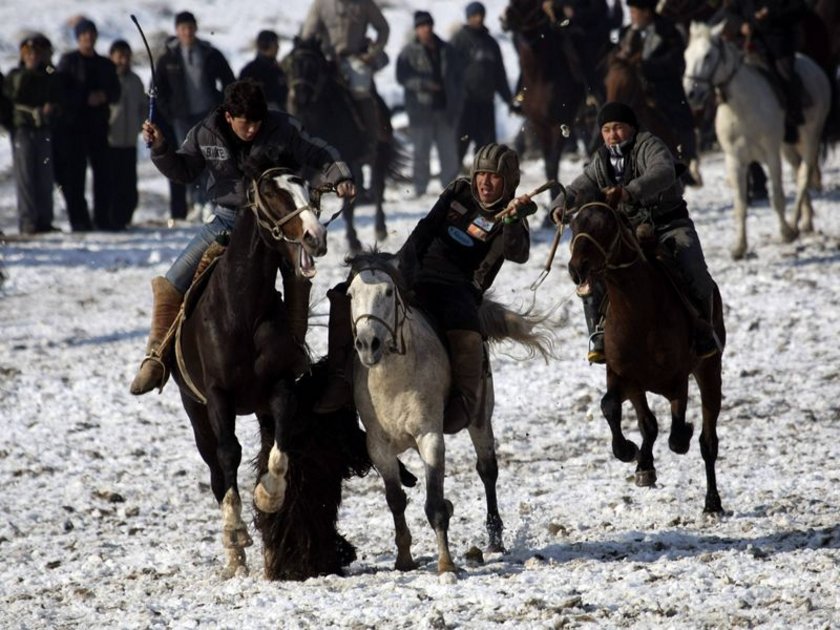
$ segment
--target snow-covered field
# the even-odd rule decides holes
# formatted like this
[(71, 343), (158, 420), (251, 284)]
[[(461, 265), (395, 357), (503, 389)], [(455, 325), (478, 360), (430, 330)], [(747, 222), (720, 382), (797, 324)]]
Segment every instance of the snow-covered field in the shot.
[[(140, 227), (121, 234), (55, 235), (3, 244), (2, 256), (8, 278), (0, 294), (0, 476), (5, 484), (0, 504), (0, 628), (153, 627), (451, 628), (597, 626), (612, 627), (838, 627), (840, 590), (840, 156), (835, 151), (824, 164), (825, 191), (816, 197), (817, 232), (789, 245), (780, 243), (774, 215), (765, 203), (750, 211), (751, 256), (739, 263), (730, 261), (731, 203), (720, 154), (705, 156), (705, 187), (687, 194), (712, 272), (722, 289), (728, 330), (717, 478), (726, 516), (710, 520), (701, 515), (705, 478), (696, 438), (687, 456), (675, 456), (661, 438), (655, 448), (659, 480), (656, 488), (638, 489), (632, 481), (633, 465), (619, 463), (610, 453), (608, 428), (599, 411), (604, 369), (586, 364), (583, 317), (564, 267), (568, 249), (562, 246), (552, 272), (536, 296), (543, 309), (558, 305), (557, 359), (548, 364), (518, 359), (516, 348), (494, 354), (497, 395), (495, 422), (500, 463), (499, 496), (508, 552), (475, 566), (463, 558), (469, 547), (484, 545), (484, 499), (467, 435), (448, 436), (447, 492), (455, 507), (449, 537), (463, 572), (455, 586), (437, 582), (434, 537), (424, 519), (422, 482), (411, 491), (407, 514), (422, 568), (412, 573), (395, 573), (392, 521), (377, 474), (347, 482), (339, 527), (360, 552), (345, 578), (327, 577), (300, 583), (270, 583), (263, 580), (259, 540), (250, 551), (251, 576), (221, 581), (220, 517), (175, 388), (135, 399), (127, 386), (142, 355), (151, 307), (149, 279), (164, 271), (195, 228)], [(185, 2), (173, 9), (191, 8), (238, 70), (250, 54), (246, 43), (259, 28), (272, 27), (291, 35), (306, 6)], [(61, 49), (70, 43), (56, 27), (79, 9), (66, 0), (43, 0), (36, 15), (19, 0), (0, 6), (0, 68), (10, 67), (19, 33), (28, 28), (45, 29)], [(88, 2), (85, 11), (100, 24), (103, 50), (116, 35), (127, 36), (139, 51), (127, 14), (133, 10), (150, 31), (170, 29), (171, 13), (162, 3)], [(343, 275), (344, 243), (338, 222), (313, 289), (313, 317), (308, 340), (317, 356), (326, 351), (326, 290)], [(530, 263), (505, 266), (496, 283), (496, 296), (511, 304), (528, 304), (552, 235), (535, 230)], [(389, 248), (395, 249), (434, 201), (434, 195), (415, 200), (396, 188), (388, 190)], [(145, 159), (141, 162), (141, 206), (135, 219), (146, 224), (167, 217), (166, 184)], [(0, 230), (14, 235), (16, 224), (8, 142), (0, 148)], [(416, 2), (399, 2), (386, 11), (394, 28), (393, 59)], [(256, 421), (242, 417), (238, 432), (246, 460), (257, 453)], [(441, 27), (460, 18), (460, 3), (427, 1)], [(358, 209), (361, 239), (373, 239), (371, 208)], [(523, 190), (541, 184), (539, 164), (525, 163)], [(668, 428), (668, 403), (651, 399), (664, 431)], [(580, 163), (563, 161), (561, 177), (566, 182), (580, 169)], [(395, 90), (392, 65), (381, 74), (382, 91)], [(693, 388), (688, 419), (699, 427), (699, 404)], [(252, 477), (244, 463), (240, 475), (248, 504)], [(413, 473), (421, 474), (419, 458), (411, 453), (403, 458)], [(59, 201), (57, 225), (69, 229)], [(486, 2), (494, 16), (502, 2)], [(624, 427), (638, 440), (631, 420)]]

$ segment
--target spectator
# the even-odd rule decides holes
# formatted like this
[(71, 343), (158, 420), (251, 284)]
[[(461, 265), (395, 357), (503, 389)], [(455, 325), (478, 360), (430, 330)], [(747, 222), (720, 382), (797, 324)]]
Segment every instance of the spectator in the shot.
[[(120, 85), (113, 62), (94, 51), (98, 35), (95, 23), (83, 17), (75, 24), (74, 31), (78, 49), (62, 56), (56, 68), (63, 78), (65, 111), (56, 129), (55, 143), (56, 159), (56, 179), (61, 188), (66, 202), (69, 221), (74, 231), (88, 231), (95, 227), (104, 230), (112, 229), (110, 214), (112, 189), (108, 147), (108, 124), (111, 104), (119, 101)], [(93, 222), (90, 216), (85, 194), (86, 170), (90, 161), (93, 180)]]
[(50, 41), (42, 35), (37, 34), (25, 39), (20, 46), (20, 65), (10, 73), (3, 87), (4, 96), (12, 106), (11, 126), (13, 157), (13, 171), (16, 187), (19, 230), (22, 235), (53, 231), (53, 193), (54, 179), (51, 126), (60, 109), (61, 95), (61, 85), (51, 63), (52, 47)]
[[(158, 101), (161, 113), (172, 127), (176, 145), (182, 145), (190, 129), (205, 118), (222, 100), (222, 89), (236, 79), (222, 53), (207, 42), (196, 37), (197, 23), (193, 13), (185, 11), (175, 15), (176, 35), (167, 41), (166, 50), (157, 63)], [(183, 184), (170, 181), (171, 207), (172, 218), (186, 218), (187, 210), (186, 188)], [(190, 187), (190, 199), (194, 212), (202, 212), (207, 201), (205, 176)]]
[(121, 88), (121, 94), (119, 102), (111, 106), (109, 136), (110, 156), (114, 194), (112, 198), (111, 219), (113, 229), (123, 229), (131, 223), (132, 215), (138, 204), (137, 177), (137, 139), (148, 113), (148, 102), (142, 81), (131, 69), (132, 51), (128, 43), (123, 40), (117, 40), (112, 43), (109, 53), (111, 60), (115, 65)]
[(440, 178), (442, 186), (446, 187), (457, 175), (459, 171), (455, 133), (455, 125), (459, 120), (462, 103), (462, 75), (461, 64), (456, 50), (437, 36), (433, 31), (434, 22), (431, 14), (425, 11), (417, 11), (414, 15), (415, 39), (407, 44), (399, 54), (396, 72), (397, 81), (405, 88), (405, 108), (409, 118), (409, 126), (414, 148), (414, 185), (416, 196), (425, 194), (430, 177), (429, 157), (432, 143), (436, 145), (441, 167)]
[(277, 55), (279, 51), (279, 39), (276, 32), (269, 30), (263, 30), (258, 33), (256, 40), (257, 53), (254, 59), (243, 67), (240, 73), (239, 79), (251, 78), (262, 84), (269, 110), (280, 111), (286, 111), (288, 89), (286, 76), (277, 60)]
[(466, 6), (466, 24), (452, 37), (451, 44), (465, 64), (464, 71), (464, 88), (465, 100), (457, 129), (458, 147), (458, 163), (461, 164), (470, 144), (474, 143), (474, 149), (496, 141), (496, 125), (494, 99), (496, 92), (510, 108), (514, 104), (499, 46), (484, 24), (486, 10), (482, 2), (472, 2)]

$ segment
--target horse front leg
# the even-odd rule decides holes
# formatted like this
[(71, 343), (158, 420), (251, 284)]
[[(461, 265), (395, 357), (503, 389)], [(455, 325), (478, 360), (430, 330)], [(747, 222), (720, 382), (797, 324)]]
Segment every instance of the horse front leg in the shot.
[(671, 450), (675, 453), (680, 454), (684, 454), (688, 452), (690, 445), (690, 441), (693, 434), (693, 425), (685, 421), (687, 405), (687, 381), (685, 391), (670, 401), (672, 420), (668, 443)]
[(798, 237), (798, 229), (795, 225), (791, 226), (787, 221), (785, 215), (785, 200), (782, 181), (782, 168), (780, 155), (778, 152), (770, 156), (767, 161), (768, 176), (771, 183), (771, 202), (778, 219), (781, 238), (785, 242), (791, 242)]
[(707, 485), (704, 508), (704, 513), (721, 514), (723, 510), (717, 487), (715, 465), (718, 454), (718, 439), (716, 428), (721, 406), (721, 360), (719, 354), (700, 363), (694, 374), (701, 397), (703, 421), (703, 426), (699, 440), (701, 453), (705, 466)]
[(275, 387), (269, 402), (271, 411), (270, 418), (260, 418), (261, 423), (268, 422), (274, 425), (274, 441), (269, 456), (267, 469), (260, 479), (254, 491), (254, 500), (257, 508), (266, 513), (276, 513), (282, 508), (287, 486), (286, 478), (289, 465), (289, 459), (285, 450), (286, 444), (286, 435), (288, 431), (288, 419), (294, 416), (294, 402), (290, 385), (285, 380), (281, 380)]
[(400, 481), (399, 461), (393, 453), (387, 452), (377, 443), (372, 442), (371, 432), (368, 431), (368, 450), (375, 468), (382, 477), (385, 486), (386, 500), (394, 521), (395, 535), (395, 543), (397, 550), (397, 557), (395, 563), (395, 569), (401, 571), (408, 571), (416, 569), (418, 565), (412, 557), (411, 550), (412, 538), (405, 517), (405, 511), (407, 500)]
[(612, 450), (615, 457), (624, 462), (630, 462), (637, 458), (638, 448), (634, 442), (625, 438), (621, 429), (622, 407), (623, 398), (615, 374), (607, 367), (607, 392), (601, 400), (601, 410), (607, 421), (612, 435)]
[(747, 191), (748, 187), (747, 180), (747, 163), (734, 157), (726, 152), (725, 159), (729, 182), (734, 191), (734, 216), (735, 238), (730, 252), (733, 259), (740, 260), (745, 256), (747, 250), (746, 219), (748, 200)]
[(379, 243), (387, 239), (387, 230), (383, 206), (383, 202), (385, 186), (385, 180), (387, 168), (387, 158), (390, 152), (390, 147), (388, 143), (384, 142), (378, 142), (376, 156), (371, 171), (371, 192), (375, 208), (375, 238)]
[(635, 474), (636, 485), (643, 487), (653, 486), (656, 481), (656, 474), (653, 453), (653, 446), (658, 435), (658, 423), (648, 404), (644, 391), (636, 391), (629, 397), (636, 413), (639, 427), (642, 437), (642, 442), (637, 455), (637, 468)]
[(430, 524), (435, 532), (438, 551), (438, 572), (442, 580), (453, 583), (457, 569), (450, 554), (448, 538), (449, 521), (453, 511), (453, 506), (444, 496), (445, 456), (444, 438), (442, 433), (427, 433), (417, 438), (417, 446), (419, 454), (425, 465), (426, 479), (426, 496), (425, 513)]

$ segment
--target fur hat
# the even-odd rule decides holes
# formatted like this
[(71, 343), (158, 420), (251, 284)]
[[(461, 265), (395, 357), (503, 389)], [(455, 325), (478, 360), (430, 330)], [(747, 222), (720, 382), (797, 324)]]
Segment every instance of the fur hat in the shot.
[(432, 15), (427, 11), (423, 11), (422, 10), (414, 12), (414, 27), (416, 28), (423, 25), (427, 25), (434, 26), (434, 21)]
[(631, 108), (625, 104), (615, 101), (605, 103), (597, 114), (597, 124), (599, 128), (605, 124), (611, 122), (619, 122), (628, 124), (635, 129), (639, 128), (638, 122), (635, 114)]

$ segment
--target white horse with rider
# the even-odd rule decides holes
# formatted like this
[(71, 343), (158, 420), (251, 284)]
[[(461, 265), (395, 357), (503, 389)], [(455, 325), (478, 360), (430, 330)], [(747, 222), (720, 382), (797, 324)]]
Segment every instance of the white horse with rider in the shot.
[[(831, 92), (829, 81), (820, 67), (808, 57), (796, 54), (795, 69), (806, 93), (803, 97), (804, 122), (798, 127), (798, 139), (795, 144), (784, 143), (784, 108), (769, 80), (758, 64), (750, 62), (736, 44), (722, 36), (724, 24), (712, 27), (701, 23), (692, 23), (690, 30), (690, 40), (685, 52), (684, 88), (690, 104), (697, 109), (706, 103), (711, 91), (715, 90), (718, 102), (715, 118), (716, 136), (725, 156), (728, 178), (736, 193), (734, 201), (736, 236), (731, 252), (734, 259), (741, 259), (746, 253), (747, 168), (750, 162), (760, 162), (766, 166), (771, 184), (772, 205), (778, 217), (782, 239), (788, 243), (798, 237), (800, 227), (803, 232), (813, 231), (813, 211), (809, 187), (820, 180), (818, 163), (822, 131), (830, 108)], [(785, 200), (782, 182), (782, 153), (792, 167), (797, 177), (794, 221), (790, 224), (785, 217)]]

